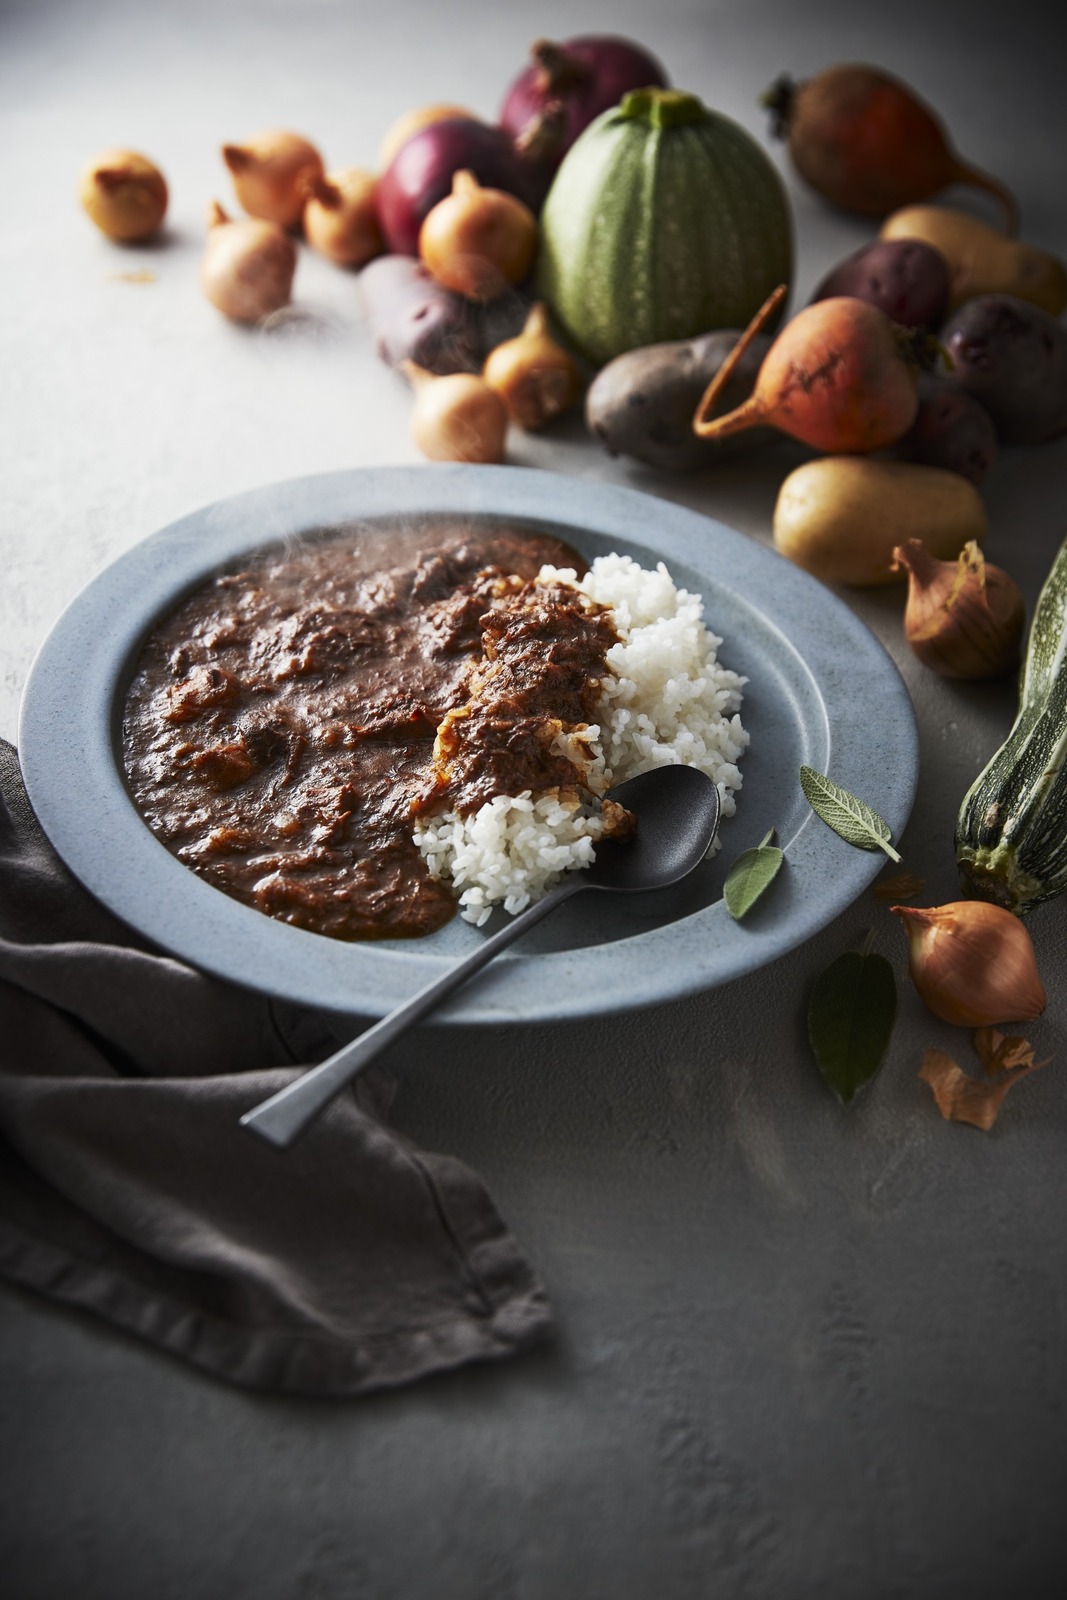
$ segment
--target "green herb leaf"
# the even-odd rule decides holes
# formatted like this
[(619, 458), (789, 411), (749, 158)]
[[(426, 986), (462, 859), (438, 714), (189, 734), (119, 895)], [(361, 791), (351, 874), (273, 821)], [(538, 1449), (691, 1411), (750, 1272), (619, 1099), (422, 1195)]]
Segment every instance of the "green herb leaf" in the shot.
[(742, 919), (761, 897), (781, 868), (784, 858), (783, 850), (771, 844), (775, 832), (772, 827), (758, 846), (744, 851), (731, 866), (724, 884), (724, 898), (728, 912), (736, 920)]
[(800, 769), (801, 786), (813, 810), (827, 825), (848, 843), (867, 850), (882, 849), (892, 861), (899, 863), (901, 858), (891, 844), (891, 831), (884, 819), (854, 795), (811, 767), (802, 765)]
[(869, 938), (862, 952), (848, 952), (837, 959), (818, 977), (810, 999), (807, 1022), (809, 1041), (822, 1077), (845, 1105), (878, 1070), (888, 1046), (896, 1017), (896, 989), (892, 966), (883, 956), (869, 952)]

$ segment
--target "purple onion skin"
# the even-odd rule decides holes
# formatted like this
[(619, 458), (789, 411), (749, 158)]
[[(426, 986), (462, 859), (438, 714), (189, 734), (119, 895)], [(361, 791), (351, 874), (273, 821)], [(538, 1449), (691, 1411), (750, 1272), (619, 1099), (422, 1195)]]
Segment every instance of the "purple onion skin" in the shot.
[(536, 58), (520, 72), (507, 91), (499, 118), (501, 126), (517, 139), (532, 120), (552, 102), (561, 102), (567, 115), (561, 144), (549, 161), (553, 171), (582, 131), (602, 112), (614, 106), (631, 90), (654, 86), (665, 87), (670, 83), (662, 65), (645, 48), (625, 38), (608, 35), (578, 36), (551, 47), (560, 52), (575, 69), (575, 78), (554, 88), (545, 82), (546, 74)]
[(940, 331), (939, 338), (952, 365), (946, 379), (979, 400), (992, 417), (1000, 442), (1027, 445), (1043, 443), (1067, 432), (1067, 330), (1061, 322), (1027, 301), (1008, 295), (984, 295), (966, 301)]
[(860, 299), (877, 307), (893, 320), (907, 327), (936, 329), (948, 314), (950, 295), (950, 272), (946, 260), (938, 250), (919, 239), (879, 240), (862, 248), (838, 264), (818, 285), (812, 296), (812, 303), (835, 296), (847, 296)]
[(919, 409), (911, 429), (893, 446), (892, 454), (899, 459), (937, 467), (957, 473), (977, 486), (984, 482), (997, 456), (998, 446), (996, 430), (988, 411), (975, 397), (944, 378), (931, 374), (922, 374), (918, 383)]
[(515, 149), (513, 137), (502, 128), (470, 118), (453, 117), (426, 126), (405, 142), (378, 181), (375, 198), (378, 218), (388, 252), (417, 256), (420, 227), (430, 209), (451, 192), (454, 174), (461, 169), (472, 171), (480, 184), (512, 193), (529, 205), (536, 200), (536, 174), (530, 172)]

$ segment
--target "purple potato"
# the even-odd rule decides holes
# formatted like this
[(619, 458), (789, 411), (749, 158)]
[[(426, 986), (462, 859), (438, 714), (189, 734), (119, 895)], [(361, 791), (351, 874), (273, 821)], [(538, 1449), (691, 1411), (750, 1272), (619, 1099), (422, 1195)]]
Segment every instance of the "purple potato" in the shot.
[(529, 299), (516, 291), (482, 305), (448, 291), (434, 279), (420, 261), (405, 255), (383, 255), (371, 261), (361, 272), (359, 282), (364, 311), (377, 356), (392, 367), (408, 359), (438, 376), (458, 372), (480, 372), (490, 348), (521, 331), (529, 308)]
[(893, 454), (900, 459), (941, 468), (958, 473), (978, 486), (985, 480), (997, 454), (997, 433), (988, 411), (974, 396), (942, 377), (924, 373), (918, 382), (919, 408), (911, 429), (893, 446)]
[(819, 284), (812, 296), (812, 303), (835, 296), (846, 296), (860, 299), (875, 306), (896, 322), (909, 327), (936, 328), (946, 316), (949, 308), (951, 279), (948, 264), (939, 250), (918, 239), (877, 240), (862, 248), (836, 266)]
[(1001, 441), (1014, 444), (1039, 444), (1067, 431), (1067, 329), (1052, 316), (1028, 302), (1012, 296), (990, 294), (967, 300), (941, 330), (939, 337), (952, 365), (947, 380), (978, 399), (990, 414)]
[[(626, 455), (658, 468), (681, 471), (698, 470), (781, 436), (772, 428), (760, 427), (719, 440), (702, 440), (692, 430), (693, 417), (706, 388), (741, 336), (738, 330), (721, 330), (689, 340), (658, 343), (624, 352), (602, 368), (587, 391), (585, 411), (587, 426), (613, 456)], [(731, 410), (750, 396), (758, 371), (772, 342), (768, 335), (756, 335), (728, 382), (719, 403), (719, 412)]]

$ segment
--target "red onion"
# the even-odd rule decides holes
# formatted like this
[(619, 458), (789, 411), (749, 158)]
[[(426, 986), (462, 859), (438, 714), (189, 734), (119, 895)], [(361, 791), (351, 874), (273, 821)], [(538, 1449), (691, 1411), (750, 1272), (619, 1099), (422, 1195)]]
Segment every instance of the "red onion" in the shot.
[(536, 211), (544, 193), (543, 176), (534, 157), (525, 155), (511, 135), (501, 127), (465, 117), (453, 117), (429, 124), (405, 142), (377, 182), (377, 207), (380, 226), (389, 252), (417, 256), (420, 227), (428, 212), (451, 192), (455, 172), (469, 169), (483, 187), (500, 189), (516, 196)]
[(519, 74), (507, 92), (499, 119), (502, 127), (519, 139), (534, 117), (556, 102), (562, 105), (566, 118), (562, 143), (552, 158), (553, 169), (586, 126), (602, 112), (618, 104), (625, 92), (651, 86), (668, 87), (668, 79), (661, 64), (640, 45), (621, 37), (606, 35), (579, 36), (561, 43), (541, 39), (531, 47), (532, 63)]

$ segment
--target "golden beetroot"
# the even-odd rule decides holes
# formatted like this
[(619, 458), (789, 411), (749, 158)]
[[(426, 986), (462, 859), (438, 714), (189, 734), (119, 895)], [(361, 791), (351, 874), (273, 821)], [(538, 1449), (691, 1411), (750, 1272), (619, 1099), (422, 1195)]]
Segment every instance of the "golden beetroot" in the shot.
[(918, 409), (919, 353), (930, 343), (929, 336), (901, 328), (876, 307), (852, 297), (832, 297), (803, 308), (778, 334), (761, 366), (752, 395), (743, 404), (719, 417), (714, 408), (749, 342), (773, 314), (787, 293), (784, 284), (769, 297), (706, 390), (694, 417), (693, 429), (700, 438), (719, 439), (758, 425), (770, 425), (816, 449), (835, 454), (866, 453), (893, 443), (910, 429)]
[(787, 137), (790, 157), (798, 173), (820, 194), (843, 209), (863, 215), (881, 217), (907, 203), (925, 200), (954, 182), (979, 188), (993, 195), (1003, 208), (1008, 233), (1018, 232), (1018, 205), (1013, 195), (998, 179), (960, 158), (938, 118), (902, 81), (877, 67), (848, 63), (834, 66), (798, 85), (785, 75), (762, 96), (774, 117), (773, 132)]

